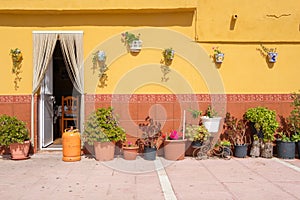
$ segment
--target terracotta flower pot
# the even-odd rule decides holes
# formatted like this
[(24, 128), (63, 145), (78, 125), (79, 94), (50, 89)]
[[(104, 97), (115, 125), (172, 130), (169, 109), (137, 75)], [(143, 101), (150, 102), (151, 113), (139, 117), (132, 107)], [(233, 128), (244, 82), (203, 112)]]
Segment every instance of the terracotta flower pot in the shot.
[(9, 145), (11, 155), (11, 159), (16, 160), (20, 160), (29, 158), (28, 153), (29, 153), (30, 145), (30, 141), (28, 140), (29, 141), (24, 141), (24, 143), (14, 143), (10, 144), (10, 147)]
[(123, 147), (123, 155), (125, 160), (134, 160), (136, 159), (139, 147)]
[(164, 143), (164, 154), (166, 159), (171, 160), (180, 160), (184, 159), (185, 151), (185, 146), (186, 140), (165, 140)]
[(107, 161), (112, 160), (114, 159), (115, 145), (113, 142), (94, 142), (95, 159), (98, 161)]

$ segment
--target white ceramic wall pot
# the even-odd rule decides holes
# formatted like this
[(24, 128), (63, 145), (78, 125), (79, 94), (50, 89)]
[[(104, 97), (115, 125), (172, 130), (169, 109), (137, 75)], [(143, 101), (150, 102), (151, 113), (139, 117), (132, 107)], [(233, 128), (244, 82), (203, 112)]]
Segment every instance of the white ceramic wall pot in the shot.
[(131, 52), (140, 52), (142, 47), (142, 41), (140, 40), (134, 40), (133, 42), (129, 44), (129, 48)]
[(218, 63), (222, 63), (224, 59), (224, 54), (223, 53), (219, 53), (214, 55), (215, 57), (215, 62)]
[(271, 63), (275, 63), (277, 61), (278, 53), (274, 52), (268, 52), (268, 61)]

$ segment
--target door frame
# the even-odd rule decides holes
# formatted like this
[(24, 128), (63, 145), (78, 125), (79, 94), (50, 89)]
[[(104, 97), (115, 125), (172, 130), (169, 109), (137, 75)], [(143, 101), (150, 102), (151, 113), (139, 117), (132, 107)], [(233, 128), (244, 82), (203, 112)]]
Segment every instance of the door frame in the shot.
[[(47, 147), (43, 147), (41, 140), (43, 139), (44, 135), (43, 129), (42, 131), (40, 128), (40, 124), (42, 123), (39, 123), (37, 127), (37, 132), (38, 144), (36, 144), (35, 145), (33, 141), (33, 146), (38, 145), (37, 148), (37, 149), (42, 150), (62, 150), (62, 147), (53, 147), (55, 148)], [(33, 33), (42, 33), (49, 34), (53, 33), (61, 34), (65, 33), (70, 34), (83, 34), (83, 31), (33, 31)], [(84, 103), (85, 99), (84, 98), (84, 94), (81, 95), (80, 112), (81, 114), (84, 113)], [(80, 116), (80, 129), (84, 128), (83, 127), (83, 123), (82, 121), (84, 118), (84, 116)], [(41, 119), (41, 112), (37, 110), (37, 118), (39, 122)], [(31, 137), (34, 138), (34, 130), (32, 125), (32, 130)], [(82, 67), (82, 73), (84, 73), (84, 64)], [(35, 117), (32, 117), (32, 124), (33, 122), (33, 118)], [(84, 80), (84, 74), (83, 76), (83, 82)], [(52, 129), (52, 133), (53, 135), (53, 131)], [(39, 101), (38, 104), (40, 103)], [(83, 41), (83, 38), (82, 39)], [(44, 102), (44, 99), (43, 100)]]

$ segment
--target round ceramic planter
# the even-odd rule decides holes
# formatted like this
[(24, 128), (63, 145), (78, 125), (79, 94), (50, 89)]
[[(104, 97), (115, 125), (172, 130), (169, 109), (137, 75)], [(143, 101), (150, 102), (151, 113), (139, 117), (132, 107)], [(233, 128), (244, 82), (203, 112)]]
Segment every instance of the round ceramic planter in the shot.
[(24, 141), (24, 143), (14, 143), (10, 144), (9, 148), (10, 150), (11, 155), (11, 159), (16, 160), (20, 160), (29, 158), (28, 153), (29, 153), (30, 145), (30, 141), (28, 140), (29, 141)]
[(294, 159), (295, 157), (295, 142), (289, 142), (277, 141), (277, 154), (278, 158), (289, 159)]
[(186, 140), (165, 140), (164, 143), (164, 155), (167, 160), (180, 160), (184, 159), (185, 151), (185, 146)]
[(137, 156), (139, 147), (123, 147), (123, 156), (125, 160), (135, 160)]
[(111, 142), (94, 142), (95, 159), (98, 161), (106, 161), (113, 160), (114, 158), (115, 147), (115, 143)]

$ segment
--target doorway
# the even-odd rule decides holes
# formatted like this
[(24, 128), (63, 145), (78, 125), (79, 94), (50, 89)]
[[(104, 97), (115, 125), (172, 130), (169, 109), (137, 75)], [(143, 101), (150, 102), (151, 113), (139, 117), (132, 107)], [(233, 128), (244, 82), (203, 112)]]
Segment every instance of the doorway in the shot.
[[(61, 125), (62, 127), (61, 118), (61, 110), (65, 107), (62, 104), (62, 96), (78, 96), (80, 99), (80, 93), (74, 87), (67, 70), (67, 66), (63, 56), (62, 48), (59, 39), (56, 42), (52, 57), (51, 58), (43, 81), (41, 86), (40, 111), (40, 116), (42, 116), (42, 119), (40, 123), (41, 138), (41, 148), (52, 149), (62, 149), (62, 136)], [(66, 126), (75, 126), (74, 122), (70, 121)]]

